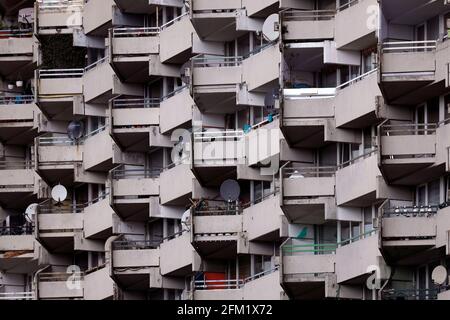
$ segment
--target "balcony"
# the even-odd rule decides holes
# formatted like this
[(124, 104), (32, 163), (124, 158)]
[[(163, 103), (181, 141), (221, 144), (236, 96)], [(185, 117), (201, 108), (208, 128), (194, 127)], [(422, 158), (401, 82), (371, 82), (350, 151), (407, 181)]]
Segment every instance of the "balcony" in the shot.
[(435, 81), (436, 65), (436, 53), (437, 41), (390, 41), (382, 44), (381, 49), (379, 73), (380, 73), (380, 87), (388, 103), (397, 104), (416, 104), (432, 96), (432, 91), (428, 92), (426, 87)]
[(272, 193), (253, 203), (244, 206), (243, 215), (243, 229), (247, 232), (248, 241), (276, 241), (283, 237), (286, 231), (287, 223), (285, 220), (284, 214), (280, 206), (279, 192)]
[(228, 113), (237, 111), (236, 101), (237, 91), (238, 93), (237, 85), (242, 83), (242, 57), (218, 56), (211, 56), (201, 55), (193, 58), (192, 63), (193, 67), (192, 74), (193, 97), (198, 107), (202, 112), (219, 113)]
[(84, 5), (82, 20), (83, 24), (84, 31), (86, 35), (105, 37), (107, 36), (108, 29), (116, 25), (129, 25), (134, 19), (131, 21), (127, 21), (125, 17), (115, 5), (114, 0), (106, 0), (102, 1), (90, 1)]
[(129, 99), (115, 99), (110, 102), (110, 120), (113, 139), (125, 150), (133, 152), (133, 151), (142, 152), (150, 149), (150, 141), (151, 129), (158, 129), (160, 118), (160, 104), (159, 99), (139, 98)]
[(276, 12), (278, 8), (278, 1), (271, 0), (267, 1), (260, 1), (256, 3), (253, 1), (246, 1), (234, 0), (225, 2), (216, 0), (191, 0), (190, 6), (192, 22), (199, 36), (208, 41), (231, 41), (241, 36), (250, 31), (261, 31), (263, 20), (261, 19), (250, 17), (250, 15), (263, 17), (268, 15), (272, 12)]
[[(162, 205), (180, 205), (184, 206), (192, 195), (193, 187), (193, 182), (194, 176), (190, 168), (189, 164), (182, 163), (177, 165), (172, 165), (164, 170), (160, 175), (160, 196)], [(177, 180), (176, 184), (172, 183)]]
[(38, 260), (39, 245), (35, 240), (33, 233), (34, 226), (28, 223), (21, 226), (16, 226), (0, 227), (0, 269), (9, 273), (14, 273), (18, 274), (22, 273), (26, 274), (34, 272), (39, 268), (39, 258)]
[(193, 109), (195, 103), (191, 96), (187, 85), (182, 87), (178, 88), (173, 92), (162, 99), (160, 103), (160, 129), (161, 133), (166, 134), (178, 128), (188, 128), (192, 125)]
[(191, 57), (197, 54), (211, 54), (224, 55), (224, 48), (223, 43), (204, 41), (198, 35), (192, 24), (189, 14), (187, 12), (167, 22), (160, 27), (160, 31), (159, 40), (160, 40), (159, 57), (161, 63), (172, 63), (181, 64), (187, 61)]
[(32, 162), (15, 158), (4, 161), (0, 161), (0, 202), (3, 207), (12, 209), (17, 208), (15, 209), (23, 208), (24, 202), (30, 203), (36, 201), (39, 191), (40, 177), (33, 171)]
[(377, 29), (379, 28), (378, 23), (378, 0), (353, 0), (339, 7), (335, 17), (335, 40), (338, 49), (349, 50), (361, 50), (377, 44)]
[(339, 86), (334, 100), (336, 127), (355, 128), (363, 128), (374, 124), (378, 122), (380, 117), (383, 117), (383, 106), (386, 110), (381, 92), (378, 85), (377, 69), (374, 69), (347, 82)]
[(335, 273), (335, 269), (336, 257), (335, 252), (337, 247), (337, 243), (328, 243), (316, 244), (306, 240), (292, 238), (287, 240), (282, 244), (280, 252), (281, 265), (280, 269), (282, 286), (288, 294), (291, 299), (322, 299), (326, 297), (327, 288), (332, 284)]
[(283, 296), (284, 292), (282, 287), (280, 285), (280, 272), (277, 267), (254, 275), (246, 278), (218, 280), (195, 280), (192, 284), (194, 300), (280, 300)]
[(142, 85), (123, 83), (121, 82), (111, 66), (108, 62), (111, 57), (108, 56), (88, 66), (84, 69), (83, 84), (84, 102), (88, 103), (107, 104), (110, 100), (119, 95), (134, 96), (139, 97), (143, 95), (144, 89)]
[(373, 267), (377, 267), (379, 271), (378, 277), (382, 282), (388, 278), (390, 274), (387, 266), (379, 250), (377, 230), (370, 230), (370, 231), (349, 239), (340, 242), (339, 246), (336, 250), (335, 267), (337, 278), (337, 283), (342, 284), (350, 283), (355, 284), (365, 284), (368, 276), (372, 273)]
[(223, 258), (227, 257), (232, 258), (236, 256), (237, 248), (237, 244), (239, 236), (243, 231), (243, 222), (242, 209), (234, 203), (229, 203), (222, 201), (203, 200), (195, 207), (191, 209), (192, 215), (190, 231), (192, 245), (202, 257), (215, 258)]
[(405, 202), (397, 202), (391, 200), (384, 203), (379, 209), (380, 230), (380, 250), (387, 262), (391, 264), (411, 265), (415, 266), (426, 262), (428, 258), (426, 252), (430, 253), (430, 249), (436, 246), (437, 228), (437, 216), (438, 206), (413, 206), (409, 203)]
[(236, 177), (236, 168), (238, 164), (245, 164), (245, 141), (243, 131), (207, 131), (203, 132), (193, 132), (193, 145), (192, 168), (194, 174), (201, 184), (205, 186), (218, 186), (226, 179)]
[(27, 300), (33, 300), (35, 299), (35, 295), (33, 291), (26, 291), (22, 292), (8, 292), (0, 293), (0, 301), (4, 301), (6, 300), (10, 301)]
[(82, 14), (84, 2), (83, 0), (58, 0), (54, 1), (36, 1), (35, 6), (35, 33), (41, 35), (68, 34), (72, 34), (73, 30), (82, 26)]
[(245, 136), (246, 161), (248, 166), (263, 166), (272, 162), (272, 160), (277, 161), (281, 155), (280, 150), (283, 143), (283, 137), (279, 128), (279, 118), (278, 114), (274, 115), (271, 114), (262, 121), (250, 127)]
[(401, 122), (385, 121), (378, 127), (379, 151), (379, 166), (385, 179), (391, 183), (410, 185), (415, 185), (429, 178), (430, 172), (427, 168), (433, 165), (436, 160), (436, 124), (416, 124)]
[(38, 206), (36, 218), (36, 237), (46, 249), (53, 253), (68, 253), (74, 251), (74, 242), (75, 232), (83, 230), (83, 213), (84, 205), (80, 204), (76, 205), (70, 204), (64, 204), (60, 206), (53, 205), (50, 201), (46, 201)]
[(84, 69), (51, 69), (45, 70), (41, 69), (36, 72), (36, 101), (38, 106), (47, 118), (54, 120), (62, 120), (69, 121), (73, 120), (74, 115), (77, 104), (81, 103), (83, 92), (83, 81)]
[(270, 90), (279, 85), (279, 79), (281, 67), (282, 54), (278, 43), (268, 43), (251, 52), (245, 56), (242, 62), (242, 82), (246, 83), (249, 91), (264, 92)]
[(287, 167), (281, 169), (280, 174), (281, 180), (281, 207), (288, 220), (292, 223), (319, 224), (323, 223), (327, 220), (332, 219), (336, 217), (335, 182), (336, 167)]
[(111, 171), (111, 190), (112, 200), (111, 205), (116, 213), (122, 220), (133, 221), (147, 221), (150, 216), (152, 197), (159, 197), (159, 179), (160, 169), (151, 169), (143, 167), (129, 166), (122, 165)]
[(40, 300), (61, 300), (74, 299), (79, 300), (83, 299), (84, 273), (80, 272), (71, 273), (59, 272), (49, 272), (43, 273), (37, 273), (37, 298)]
[[(110, 29), (109, 34), (110, 52), (112, 67), (120, 78), (128, 83), (149, 82), (151, 79), (149, 71), (148, 73), (149, 63), (149, 59), (157, 58), (159, 51), (159, 28), (155, 27), (138, 27), (130, 28), (123, 27)], [(169, 75), (166, 73), (160, 74), (168, 76), (175, 74), (171, 67), (166, 68), (172, 71)], [(178, 69), (175, 76), (179, 76), (179, 71)]]
[(152, 268), (159, 268), (159, 249), (157, 248), (160, 242), (150, 241), (145, 241), (117, 240), (112, 243), (112, 265), (115, 282), (119, 284), (121, 288), (128, 290), (147, 290), (149, 287), (151, 272)]
[(107, 126), (103, 126), (83, 136), (81, 142), (83, 145), (83, 169), (87, 171), (96, 171), (107, 172), (113, 168), (116, 162), (121, 161), (120, 156), (121, 154), (110, 135)]
[[(373, 150), (373, 151), (366, 153), (351, 160), (341, 164), (336, 172), (336, 204), (339, 206), (358, 206), (363, 207), (385, 196), (382, 191), (385, 184), (378, 167), (377, 154), (377, 150)], [(407, 197), (410, 197), (409, 192)]]
[(35, 169), (50, 185), (60, 183), (67, 186), (73, 184), (73, 174), (76, 164), (83, 161), (82, 153), (83, 147), (64, 135), (46, 135), (35, 139)]
[[(190, 237), (190, 233), (181, 231), (163, 240), (166, 240), (160, 244), (160, 272), (162, 276), (186, 276), (192, 273), (194, 259), (200, 259), (191, 244)], [(174, 254), (175, 251), (178, 254)]]
[(332, 88), (318, 88), (314, 89), (283, 89), (283, 98), (281, 108), (281, 115), (280, 126), (284, 136), (291, 147), (317, 147), (321, 145), (325, 142), (325, 133), (326, 129), (333, 122), (334, 114), (334, 96), (335, 90)]
[(83, 283), (84, 295), (84, 300), (112, 300), (117, 289), (114, 287), (116, 286), (110, 274), (110, 269), (107, 264), (103, 264), (91, 269), (84, 272), (84, 279)]
[(146, 13), (147, 14), (151, 14), (155, 12), (158, 7), (169, 7), (182, 8), (183, 4), (182, 0), (135, 0), (131, 2), (127, 0), (115, 0), (115, 3), (122, 12), (138, 14)]
[(335, 35), (335, 16), (336, 12), (333, 10), (301, 10), (292, 9), (285, 11), (281, 14), (281, 23), (284, 31), (283, 36), (283, 41), (305, 41), (307, 40), (312, 41), (329, 39), (333, 39)]
[(9, 144), (16, 144), (25, 145), (38, 133), (35, 126), (35, 120), (39, 111), (34, 102), (34, 96), (18, 95), (14, 96), (0, 97), (0, 140)]
[(33, 74), (34, 62), (33, 55), (35, 48), (37, 45), (37, 41), (33, 36), (32, 30), (24, 29), (19, 29), (15, 30), (0, 30), (0, 75), (6, 79), (17, 79), (17, 77), (31, 78)]
[(115, 213), (111, 207), (110, 204), (109, 194), (107, 193), (91, 201), (85, 205), (83, 210), (84, 216), (84, 225), (83, 223), (84, 237), (93, 240), (105, 240), (112, 235), (113, 229), (118, 223)]

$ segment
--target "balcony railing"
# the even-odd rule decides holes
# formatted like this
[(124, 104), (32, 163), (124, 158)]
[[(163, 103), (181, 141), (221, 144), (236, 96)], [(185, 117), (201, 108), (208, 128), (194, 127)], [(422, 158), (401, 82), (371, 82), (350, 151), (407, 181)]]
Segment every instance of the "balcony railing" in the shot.
[(37, 0), (38, 5), (40, 10), (65, 10), (71, 7), (77, 7), (82, 8), (84, 3), (84, 0), (47, 0), (43, 1), (41, 0)]
[(436, 214), (440, 207), (439, 205), (426, 205), (422, 206), (396, 206), (383, 209), (383, 217), (408, 217), (406, 218), (413, 217), (428, 217), (432, 216)]
[(84, 68), (84, 72), (87, 72), (94, 69), (99, 66), (108, 61), (109, 57), (110, 56), (106, 56), (89, 65)]
[(425, 52), (432, 51), (436, 50), (437, 44), (437, 40), (428, 40), (424, 41), (392, 41), (384, 42), (381, 48), (383, 53), (392, 53), (413, 52)]
[(242, 56), (221, 56), (223, 57), (215, 56), (211, 56), (205, 57), (204, 55), (200, 55), (193, 58), (192, 57), (193, 67), (201, 68), (216, 67), (232, 67), (241, 65), (243, 58)]
[(435, 134), (438, 124), (434, 123), (407, 124), (391, 124), (387, 123), (380, 126), (380, 132), (381, 136), (394, 136), (417, 135), (430, 135)]
[(376, 148), (372, 150), (370, 150), (370, 151), (358, 156), (353, 158), (338, 165), (338, 169), (342, 169), (346, 167), (354, 164), (370, 157), (378, 152), (378, 149)]
[(4, 293), (0, 293), (0, 301), (5, 300), (31, 300), (35, 299), (35, 295), (33, 291), (30, 291), (26, 292), (16, 292)]
[(71, 139), (67, 136), (42, 136), (44, 137), (39, 137), (37, 140), (39, 146), (69, 146), (74, 145), (77, 143), (75, 141)]
[(0, 105), (15, 105), (30, 104), (34, 102), (34, 96), (30, 95), (17, 95), (15, 96), (4, 96), (0, 97)]
[(207, 216), (228, 215), (237, 215), (242, 213), (242, 208), (237, 203), (217, 200), (202, 200), (194, 207), (193, 212), (193, 216)]
[(291, 9), (282, 12), (282, 17), (283, 21), (319, 21), (330, 20), (334, 19), (336, 12), (335, 10), (301, 10)]
[[(294, 244), (284, 243), (281, 248), (283, 255), (288, 256), (298, 255), (305, 254), (331, 254), (335, 253), (335, 252), (338, 247), (338, 243), (324, 243), (298, 244)], [(291, 241), (295, 239), (291, 239)]]
[(155, 36), (159, 35), (160, 29), (161, 28), (155, 27), (135, 27), (133, 28), (129, 27), (125, 28), (116, 28), (112, 29), (112, 35), (114, 38), (135, 37), (146, 37)]
[(436, 289), (385, 289), (381, 292), (381, 296), (383, 300), (433, 300), (437, 299), (437, 294), (439, 293), (439, 289), (435, 288)]
[(0, 39), (7, 38), (27, 38), (32, 37), (33, 33), (32, 29), (0, 29)]
[(114, 99), (112, 102), (112, 108), (115, 109), (139, 108), (156, 108), (160, 106), (160, 99), (156, 98), (132, 98), (128, 99)]
[(232, 130), (228, 131), (214, 131), (194, 132), (193, 134), (194, 138), (194, 142), (204, 142), (223, 141), (227, 141), (231, 140), (238, 141), (244, 138), (244, 132), (241, 130)]
[(66, 204), (56, 205), (52, 204), (50, 200), (47, 200), (38, 205), (37, 209), (38, 214), (71, 214), (80, 213), (84, 211), (84, 209), (100, 201), (105, 199), (109, 196), (109, 192), (105, 192), (100, 196), (89, 201), (84, 203), (70, 204)]
[(162, 237), (161, 239), (149, 240), (136, 240), (138, 241), (126, 240), (114, 241), (112, 244), (112, 249), (115, 250), (140, 250), (151, 249), (155, 249), (161, 244), (162, 240)]
[(112, 179), (118, 180), (122, 179), (151, 178), (155, 178), (159, 177), (160, 173), (162, 172), (162, 168), (125, 168), (124, 165), (120, 165), (120, 166), (112, 170), (111, 173)]
[(41, 69), (38, 71), (38, 75), (39, 79), (49, 79), (68, 78), (79, 78), (83, 76), (84, 74), (84, 69), (79, 68), (77, 69)]
[(326, 166), (322, 167), (291, 167), (282, 169), (282, 177), (287, 179), (308, 178), (332, 177), (336, 174), (337, 167), (333, 166)]
[[(0, 161), (0, 170), (22, 170), (31, 169), (32, 167), (32, 161), (22, 160), (17, 159), (19, 160), (14, 160)], [(1, 181), (0, 183), (1, 185)]]
[(0, 229), (0, 236), (11, 236), (28, 235), (32, 235), (34, 230), (34, 225), (30, 224), (26, 224), (22, 226), (5, 227), (1, 226)]
[(188, 11), (183, 14), (171, 20), (160, 26), (160, 31), (161, 31), (172, 25), (176, 22), (180, 20), (184, 17), (189, 15), (189, 11)]
[(351, 7), (359, 3), (362, 0), (349, 0), (347, 3), (343, 4), (338, 7), (338, 11), (342, 11)]
[(343, 83), (336, 87), (336, 90), (340, 90), (353, 84), (357, 82), (362, 80), (368, 76), (378, 71), (378, 68), (375, 68), (371, 70), (352, 79)]
[(258, 273), (252, 276), (241, 279), (216, 280), (197, 280), (193, 281), (193, 285), (195, 290), (212, 290), (217, 289), (221, 290), (238, 289), (242, 288), (245, 284), (252, 281), (273, 273), (280, 269), (277, 265), (275, 268)]
[(48, 273), (41, 273), (38, 275), (40, 283), (41, 282), (56, 282), (69, 281), (67, 280), (74, 281), (82, 281), (84, 278), (84, 272), (75, 272), (71, 273), (61, 272), (50, 272)]
[(283, 95), (284, 99), (291, 100), (311, 99), (324, 98), (330, 98), (335, 96), (336, 92), (336, 88), (330, 88), (289, 88), (283, 89)]

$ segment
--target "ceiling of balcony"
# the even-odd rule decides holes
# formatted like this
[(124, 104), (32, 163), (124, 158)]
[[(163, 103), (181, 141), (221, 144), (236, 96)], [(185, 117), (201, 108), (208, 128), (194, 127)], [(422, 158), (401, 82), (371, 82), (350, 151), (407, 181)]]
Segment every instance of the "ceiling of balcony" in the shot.
[(400, 24), (415, 25), (435, 16), (450, 9), (450, 5), (444, 5), (444, 0), (398, 0), (394, 1), (390, 0), (385, 0), (382, 2), (384, 17), (392, 23)]

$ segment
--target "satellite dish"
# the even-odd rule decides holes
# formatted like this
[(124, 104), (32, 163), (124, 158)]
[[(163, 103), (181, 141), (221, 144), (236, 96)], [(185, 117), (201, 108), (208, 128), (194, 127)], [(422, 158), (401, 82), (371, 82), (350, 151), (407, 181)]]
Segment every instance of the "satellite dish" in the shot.
[(434, 283), (441, 285), (445, 283), (447, 279), (447, 271), (445, 267), (441, 265), (439, 265), (433, 269), (431, 277)]
[(190, 60), (182, 65), (180, 72), (181, 81), (187, 85), (191, 84), (190, 83), (190, 79), (191, 73), (190, 68), (191, 70), (191, 65)]
[(78, 140), (79, 139), (83, 136), (84, 130), (84, 126), (83, 122), (79, 121), (73, 121), (71, 122), (70, 122), (67, 128), (67, 132), (70, 139), (74, 140)]
[(58, 203), (62, 202), (63, 201), (67, 198), (67, 190), (63, 185), (59, 184), (55, 186), (52, 189), (51, 193), (52, 199)]
[(33, 217), (36, 213), (38, 204), (36, 203), (32, 203), (26, 208), (25, 212), (25, 216), (28, 221), (33, 221)]
[(274, 41), (278, 39), (280, 35), (279, 26), (279, 18), (278, 14), (271, 14), (265, 21), (262, 28), (262, 32), (265, 40), (270, 42)]
[(183, 214), (181, 218), (182, 229), (188, 231), (189, 229), (189, 223), (191, 212), (190, 208), (183, 213)]
[(240, 193), (240, 187), (238, 183), (234, 180), (228, 179), (223, 182), (220, 187), (220, 194), (223, 199), (230, 202), (238, 200)]

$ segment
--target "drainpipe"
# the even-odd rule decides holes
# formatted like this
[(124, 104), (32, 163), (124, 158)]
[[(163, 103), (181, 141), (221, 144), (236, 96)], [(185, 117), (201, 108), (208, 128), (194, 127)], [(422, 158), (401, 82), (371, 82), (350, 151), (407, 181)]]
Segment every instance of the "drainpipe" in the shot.
[(109, 265), (109, 271), (110, 277), (115, 281), (113, 282), (117, 283), (116, 278), (113, 271), (113, 261), (112, 242), (119, 239), (123, 237), (123, 234), (116, 236), (112, 236), (107, 239), (105, 243), (105, 264)]
[(38, 270), (35, 274), (33, 278), (33, 282), (32, 285), (34, 286), (35, 296), (35, 300), (39, 300), (39, 288), (38, 277), (40, 273), (50, 267), (50, 265), (48, 265)]

